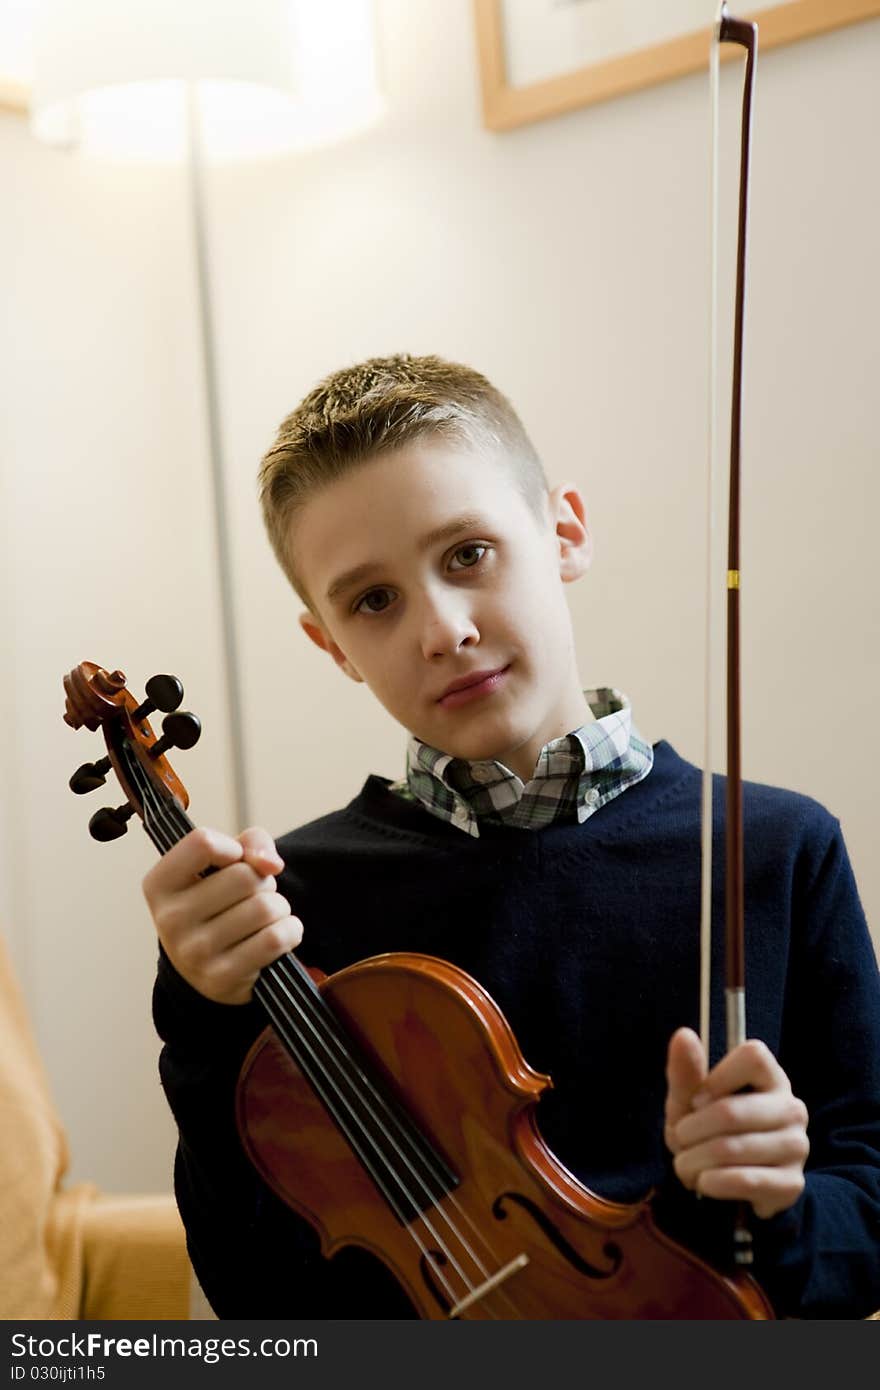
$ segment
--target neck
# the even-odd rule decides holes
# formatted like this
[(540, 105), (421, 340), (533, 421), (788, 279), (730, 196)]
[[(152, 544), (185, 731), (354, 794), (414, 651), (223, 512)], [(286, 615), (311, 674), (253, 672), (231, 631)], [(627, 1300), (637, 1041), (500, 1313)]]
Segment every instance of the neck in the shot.
[(542, 727), (526, 742), (515, 749), (510, 750), (499, 759), (526, 784), (532, 779), (539, 756), (546, 744), (569, 733), (587, 723), (593, 721), (593, 716), (582, 690), (576, 672), (574, 672), (574, 685), (566, 688), (564, 695), (552, 709)]

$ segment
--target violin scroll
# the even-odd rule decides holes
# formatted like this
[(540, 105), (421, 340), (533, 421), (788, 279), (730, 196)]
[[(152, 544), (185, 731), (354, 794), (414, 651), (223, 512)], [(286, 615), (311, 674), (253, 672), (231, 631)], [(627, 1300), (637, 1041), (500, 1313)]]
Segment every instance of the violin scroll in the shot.
[(83, 662), (66, 676), (63, 683), (67, 699), (64, 720), (70, 727), (77, 729), (84, 725), (92, 732), (97, 731), (107, 718), (112, 717), (126, 694), (124, 673), (119, 670), (109, 672), (92, 662)]
[[(184, 828), (181, 818), (189, 802), (189, 794), (164, 754), (171, 748), (187, 749), (195, 745), (201, 733), (201, 724), (195, 713), (178, 710), (184, 695), (182, 682), (175, 676), (160, 673), (146, 682), (145, 699), (140, 701), (127, 689), (124, 671), (107, 669), (85, 661), (63, 678), (66, 700), (64, 720), (73, 729), (102, 730), (108, 754), (94, 762), (83, 763), (70, 778), (69, 785), (78, 796), (103, 786), (111, 769), (116, 775), (126, 799), (122, 806), (100, 808), (88, 823), (93, 838), (103, 841), (117, 838), (126, 832), (128, 820), (136, 813), (155, 842), (161, 834), (164, 849), (171, 834), (175, 839)], [(156, 711), (164, 713), (161, 736), (155, 735), (148, 718)]]

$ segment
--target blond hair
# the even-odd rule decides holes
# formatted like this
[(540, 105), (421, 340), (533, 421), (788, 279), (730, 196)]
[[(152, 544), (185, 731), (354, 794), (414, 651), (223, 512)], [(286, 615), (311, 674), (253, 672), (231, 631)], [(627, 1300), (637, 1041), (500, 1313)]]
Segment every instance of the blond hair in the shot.
[(472, 368), (433, 356), (396, 355), (372, 359), (334, 372), (317, 385), (280, 424), (275, 440), (262, 458), (259, 473), (259, 494), (266, 531), (279, 564), (302, 599), (309, 604), (290, 546), (291, 521), (311, 494), (361, 464), (425, 436), (445, 437), (493, 454), (508, 464), (514, 481), (533, 510), (543, 517), (548, 485), (538, 456), (510, 402), (483, 376)]

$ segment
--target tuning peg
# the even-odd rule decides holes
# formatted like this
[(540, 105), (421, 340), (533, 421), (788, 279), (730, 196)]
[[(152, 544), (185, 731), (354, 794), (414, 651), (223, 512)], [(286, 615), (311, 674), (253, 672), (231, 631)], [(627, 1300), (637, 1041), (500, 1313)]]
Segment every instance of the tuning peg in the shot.
[(95, 763), (85, 763), (78, 768), (69, 780), (69, 785), (72, 791), (79, 795), (84, 794), (96, 789), (105, 783), (106, 779), (105, 774), (111, 769), (111, 761), (108, 756)]
[(177, 710), (183, 698), (184, 690), (182, 682), (176, 676), (159, 674), (152, 677), (144, 684), (147, 698), (132, 714), (132, 722), (138, 723), (149, 716), (153, 711), (158, 710), (167, 713)]
[(91, 818), (89, 822), (89, 830), (92, 837), (99, 841), (106, 842), (117, 838), (125, 834), (127, 830), (126, 823), (134, 813), (134, 809), (129, 803), (117, 808), (104, 807), (97, 811)]
[(151, 757), (157, 758), (170, 748), (189, 749), (197, 743), (201, 733), (201, 724), (199, 719), (194, 713), (186, 711), (168, 714), (162, 721), (163, 736), (149, 751)]

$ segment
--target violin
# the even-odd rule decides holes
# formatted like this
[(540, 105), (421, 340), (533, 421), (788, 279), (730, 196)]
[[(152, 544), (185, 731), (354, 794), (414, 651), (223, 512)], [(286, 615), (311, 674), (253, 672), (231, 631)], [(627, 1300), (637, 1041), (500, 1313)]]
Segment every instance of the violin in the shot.
[[(244, 1059), (237, 1087), (237, 1125), (246, 1153), (271, 1189), (317, 1230), (325, 1257), (347, 1244), (358, 1244), (382, 1260), (425, 1319), (773, 1319), (772, 1307), (750, 1273), (718, 1270), (660, 1230), (652, 1214), (652, 1193), (630, 1205), (608, 1200), (587, 1188), (557, 1159), (541, 1137), (535, 1110), (551, 1079), (528, 1066), (501, 1011), (478, 982), (447, 961), (412, 953), (383, 953), (326, 977), (308, 970), (292, 951), (262, 971), (254, 990), (270, 1021)], [(166, 852), (195, 827), (186, 813), (189, 795), (166, 757), (169, 748), (192, 748), (202, 730), (197, 715), (179, 709), (184, 687), (174, 676), (153, 676), (140, 703), (126, 687), (125, 673), (84, 661), (64, 678), (67, 725), (103, 731), (107, 756), (77, 768), (69, 784), (80, 795), (101, 786), (112, 768), (126, 803), (94, 813), (89, 830), (99, 840), (116, 839), (135, 813), (160, 854)], [(154, 734), (148, 715), (163, 710), (162, 736)]]

